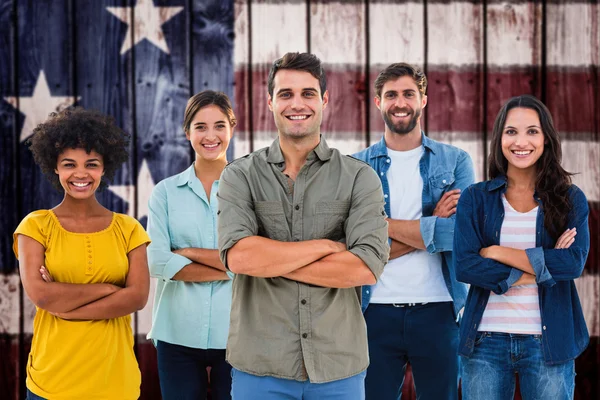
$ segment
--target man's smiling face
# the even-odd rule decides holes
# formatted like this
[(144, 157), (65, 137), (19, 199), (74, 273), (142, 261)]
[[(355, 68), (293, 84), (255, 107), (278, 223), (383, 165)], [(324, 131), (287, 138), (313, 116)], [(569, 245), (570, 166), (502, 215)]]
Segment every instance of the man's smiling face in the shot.
[(268, 102), (269, 108), (273, 113), (276, 126), (280, 134), (292, 138), (302, 138), (319, 134), (322, 120), (322, 113), (328, 102), (328, 94), (326, 90), (322, 98), (320, 92), (319, 81), (308, 72), (289, 69), (282, 69), (277, 72), (273, 80), (274, 86), (273, 97), (269, 96)]

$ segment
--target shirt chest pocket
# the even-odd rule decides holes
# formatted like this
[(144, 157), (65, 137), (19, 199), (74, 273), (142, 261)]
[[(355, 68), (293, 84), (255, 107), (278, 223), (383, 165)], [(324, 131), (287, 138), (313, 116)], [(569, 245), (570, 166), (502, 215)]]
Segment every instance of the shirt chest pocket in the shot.
[(329, 239), (334, 241), (338, 241), (345, 237), (345, 223), (348, 217), (351, 203), (348, 201), (328, 201), (324, 202), (318, 202), (315, 206), (315, 213), (312, 239)]
[(178, 210), (173, 210), (169, 209), (169, 227), (171, 239), (171, 248), (176, 249), (191, 247), (198, 247), (198, 230), (200, 229), (202, 221), (200, 221), (194, 212), (189, 212)]
[(436, 203), (446, 191), (448, 191), (450, 187), (455, 181), (455, 175), (451, 172), (443, 172), (445, 173), (437, 174), (429, 179), (432, 197), (432, 200)]
[(254, 203), (259, 228), (257, 235), (280, 241), (289, 241), (290, 236), (284, 209), (282, 204), (278, 202), (262, 201)]

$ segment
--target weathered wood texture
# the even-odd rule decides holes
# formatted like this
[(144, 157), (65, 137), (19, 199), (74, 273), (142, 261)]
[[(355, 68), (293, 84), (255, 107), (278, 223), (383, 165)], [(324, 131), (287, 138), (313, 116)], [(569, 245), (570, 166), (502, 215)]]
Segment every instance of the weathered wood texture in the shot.
[[(532, 93), (546, 102), (562, 135), (564, 164), (590, 200), (591, 250), (583, 276), (576, 281), (592, 340), (588, 350), (577, 359), (576, 399), (594, 398), (598, 395), (600, 283), (600, 88), (600, 8), (597, 1), (449, 1), (213, 0), (105, 0), (89, 2), (62, 0), (52, 2), (0, 0), (0, 211), (0, 333), (0, 399), (24, 398), (24, 365), (31, 340), (34, 307), (21, 290), (12, 248), (12, 234), (18, 222), (31, 210), (54, 207), (62, 198), (40, 173), (24, 143), (33, 128), (51, 112), (75, 103), (111, 114), (132, 137), (130, 161), (121, 168), (109, 190), (98, 195), (102, 203), (116, 211), (136, 216), (145, 225), (148, 195), (157, 182), (188, 167), (192, 155), (181, 128), (187, 97), (203, 89), (221, 90), (231, 96), (239, 120), (228, 154), (233, 159), (270, 144), (277, 131), (267, 104), (267, 76), (272, 62), (288, 51), (312, 51), (322, 59), (327, 73), (330, 102), (324, 113), (323, 132), (331, 144), (350, 154), (380, 139), (383, 131), (381, 115), (373, 102), (373, 82), (381, 69), (393, 62), (408, 62), (424, 68), (429, 79), (428, 102), (423, 118), (427, 135), (466, 149), (474, 160), (478, 180), (484, 178), (491, 127), (500, 106), (513, 95)], [(151, 298), (147, 307), (135, 316), (136, 349), (143, 376), (142, 399), (160, 399), (155, 350), (145, 337), (151, 326)], [(402, 398), (416, 397), (409, 368)]]

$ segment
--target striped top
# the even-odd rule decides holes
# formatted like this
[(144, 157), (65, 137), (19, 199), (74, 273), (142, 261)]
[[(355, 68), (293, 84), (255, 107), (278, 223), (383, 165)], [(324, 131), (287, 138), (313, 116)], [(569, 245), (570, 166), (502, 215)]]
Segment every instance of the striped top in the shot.
[[(523, 334), (541, 334), (541, 319), (537, 284), (512, 286), (507, 292), (502, 295), (491, 293), (480, 324), (477, 331), (499, 332)], [(521, 213), (513, 209), (503, 194), (502, 199), (505, 211), (505, 216), (501, 229), (500, 246), (522, 249), (534, 248), (536, 244), (536, 221), (538, 210), (538, 206), (527, 213)]]

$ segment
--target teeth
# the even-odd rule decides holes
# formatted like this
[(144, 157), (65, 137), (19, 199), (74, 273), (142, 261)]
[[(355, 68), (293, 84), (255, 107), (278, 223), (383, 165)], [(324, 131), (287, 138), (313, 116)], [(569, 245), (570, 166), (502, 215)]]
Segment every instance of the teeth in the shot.
[(300, 116), (288, 116), (289, 119), (294, 120), (303, 120), (308, 118), (308, 116), (307, 115), (304, 115)]
[(408, 113), (394, 113), (393, 115), (396, 117), (405, 117), (409, 115)]
[(531, 153), (531, 151), (514, 151), (512, 152), (516, 154), (517, 155), (527, 155)]
[(217, 143), (215, 144), (204, 144), (203, 146), (207, 148), (216, 148), (219, 144)]
[(73, 184), (74, 185), (78, 187), (84, 187), (89, 185), (89, 183), (84, 183), (72, 182)]

